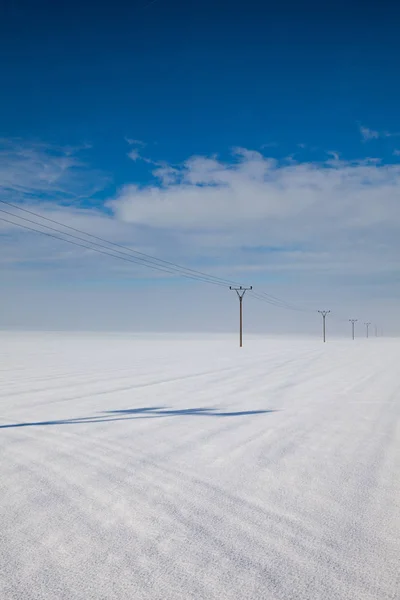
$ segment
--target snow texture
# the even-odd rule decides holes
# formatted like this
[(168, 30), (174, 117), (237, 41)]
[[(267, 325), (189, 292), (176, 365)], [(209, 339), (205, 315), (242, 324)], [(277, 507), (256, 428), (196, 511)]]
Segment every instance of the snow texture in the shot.
[(142, 337), (99, 334), (2, 334), (0, 356), (0, 599), (5, 600), (179, 600), (258, 600), (392, 600), (399, 597), (400, 517), (400, 469), (398, 417), (400, 408), (399, 341), (382, 339), (333, 341), (245, 338), (245, 348), (239, 350), (236, 338)]

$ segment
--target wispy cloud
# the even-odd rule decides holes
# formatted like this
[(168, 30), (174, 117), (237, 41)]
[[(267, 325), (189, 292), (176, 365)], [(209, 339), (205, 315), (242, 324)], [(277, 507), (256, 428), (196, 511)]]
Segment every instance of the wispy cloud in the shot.
[(261, 145), (261, 149), (271, 148), (273, 147), (277, 147), (278, 145), (278, 143), (276, 142), (269, 142)]
[(125, 137), (125, 141), (130, 145), (142, 146), (142, 147), (146, 146), (146, 143), (141, 140)]
[(162, 167), (167, 166), (165, 162), (161, 161), (157, 161), (150, 158), (142, 154), (142, 149), (146, 144), (137, 140), (129, 140), (129, 144), (132, 146), (139, 143), (139, 147), (132, 148), (127, 154), (127, 155), (132, 161), (136, 162), (140, 160), (150, 165), (162, 168)]
[(128, 156), (131, 160), (136, 161), (141, 158), (140, 155), (139, 150), (137, 149), (132, 149), (128, 154)]
[(360, 124), (359, 126), (359, 130), (361, 134), (362, 138), (364, 142), (369, 141), (375, 139), (396, 137), (400, 136), (400, 132), (396, 132), (382, 131), (374, 130)]
[(146, 143), (140, 140), (125, 137), (125, 141), (131, 146), (136, 146), (130, 150), (127, 155), (129, 158), (135, 162), (139, 160), (142, 160), (147, 163), (156, 165), (157, 163), (147, 157), (143, 156), (142, 153), (143, 148), (148, 145)]
[(373, 139), (377, 139), (382, 136), (381, 135), (378, 131), (370, 129), (370, 128), (360, 125), (359, 128), (363, 141), (368, 141)]
[(335, 161), (339, 161), (340, 159), (340, 154), (338, 152), (334, 151), (327, 151), (326, 154), (331, 157), (331, 159)]
[[(89, 148), (81, 146), (76, 148), (56, 146), (42, 143), (29, 143), (14, 139), (8, 140), (2, 139), (0, 149), (0, 199), (28, 209), (36, 214), (28, 214), (13, 207), (0, 203), (0, 278), (15, 276), (22, 272), (31, 279), (49, 279), (65, 281), (69, 276), (74, 282), (94, 278), (98, 267), (108, 277), (152, 279), (166, 278), (164, 273), (144, 269), (140, 264), (122, 262), (73, 244), (89, 245), (102, 242), (41, 219), (41, 215), (63, 224), (126, 246), (134, 250), (152, 255), (165, 255), (166, 243), (162, 235), (158, 236), (128, 222), (123, 222), (105, 210), (102, 200), (93, 196), (111, 182), (109, 176), (94, 169), (80, 158), (80, 152)], [(66, 237), (71, 241), (71, 245), (50, 237), (39, 235), (35, 230), (54, 236)], [(143, 158), (145, 162), (160, 166), (149, 159)], [(67, 233), (84, 239), (71, 238)], [(115, 252), (116, 248), (104, 248)]]
[[(71, 147), (57, 146), (36, 142), (30, 143), (17, 139), (3, 139), (0, 143), (0, 199), (28, 209), (46, 217), (58, 220), (70, 226), (85, 229), (91, 233), (110, 235), (112, 239), (115, 233), (111, 220), (93, 201), (93, 197), (111, 182), (109, 176), (87, 165), (80, 157), (81, 150), (87, 150), (88, 146)], [(52, 235), (58, 234), (40, 226), (40, 219), (4, 204), (0, 202), (0, 217), (21, 226), (12, 225), (9, 221), (0, 220), (1, 264), (29, 265), (50, 263), (54, 265), (56, 261), (61, 265), (75, 264), (76, 259), (89, 251), (65, 245), (51, 238), (39, 236), (25, 227), (42, 230)], [(25, 221), (17, 216), (33, 221)], [(11, 216), (3, 211), (12, 212)]]
[(88, 146), (73, 148), (47, 145), (42, 143), (27, 143), (17, 139), (7, 140), (3, 138), (0, 142), (0, 196), (6, 196), (15, 200), (30, 200), (34, 197), (55, 201), (78, 201), (83, 197), (88, 198), (107, 185), (109, 179), (106, 175), (93, 169), (89, 169), (79, 157), (79, 152), (83, 149), (88, 149)]

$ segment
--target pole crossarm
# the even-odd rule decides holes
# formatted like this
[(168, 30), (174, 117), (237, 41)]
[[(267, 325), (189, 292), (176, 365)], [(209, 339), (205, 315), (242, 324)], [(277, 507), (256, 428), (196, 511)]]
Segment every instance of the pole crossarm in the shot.
[(239, 299), (244, 297), (246, 291), (250, 291), (253, 289), (252, 286), (246, 287), (240, 286), (238, 287), (230, 286), (230, 290), (235, 291), (236, 291), (237, 295), (238, 295)]

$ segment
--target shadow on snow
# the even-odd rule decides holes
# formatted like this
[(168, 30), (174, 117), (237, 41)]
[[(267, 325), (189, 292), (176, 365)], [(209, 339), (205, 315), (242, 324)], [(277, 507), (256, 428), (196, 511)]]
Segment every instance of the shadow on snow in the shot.
[(146, 419), (166, 417), (181, 416), (226, 417), (236, 417), (257, 415), (275, 412), (277, 410), (254, 410), (231, 412), (220, 412), (216, 409), (210, 408), (196, 408), (169, 410), (165, 407), (156, 407), (146, 407), (118, 410), (104, 411), (103, 415), (65, 419), (31, 422), (14, 423), (10, 424), (0, 425), (0, 429), (11, 428), (35, 426), (60, 425), (94, 423), (138, 419)]

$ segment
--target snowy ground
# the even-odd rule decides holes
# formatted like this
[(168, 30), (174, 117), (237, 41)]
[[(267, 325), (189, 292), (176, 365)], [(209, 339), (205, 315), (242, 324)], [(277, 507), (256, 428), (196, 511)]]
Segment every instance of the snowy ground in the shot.
[(318, 340), (275, 340), (246, 338), (243, 350), (236, 347), (237, 339), (142, 338), (116, 335), (0, 334), (0, 599), (5, 600), (120, 600), (232, 600), (382, 600), (398, 598), (400, 557), (400, 463), (398, 418), (400, 410), (400, 340), (333, 341), (324, 345)]

